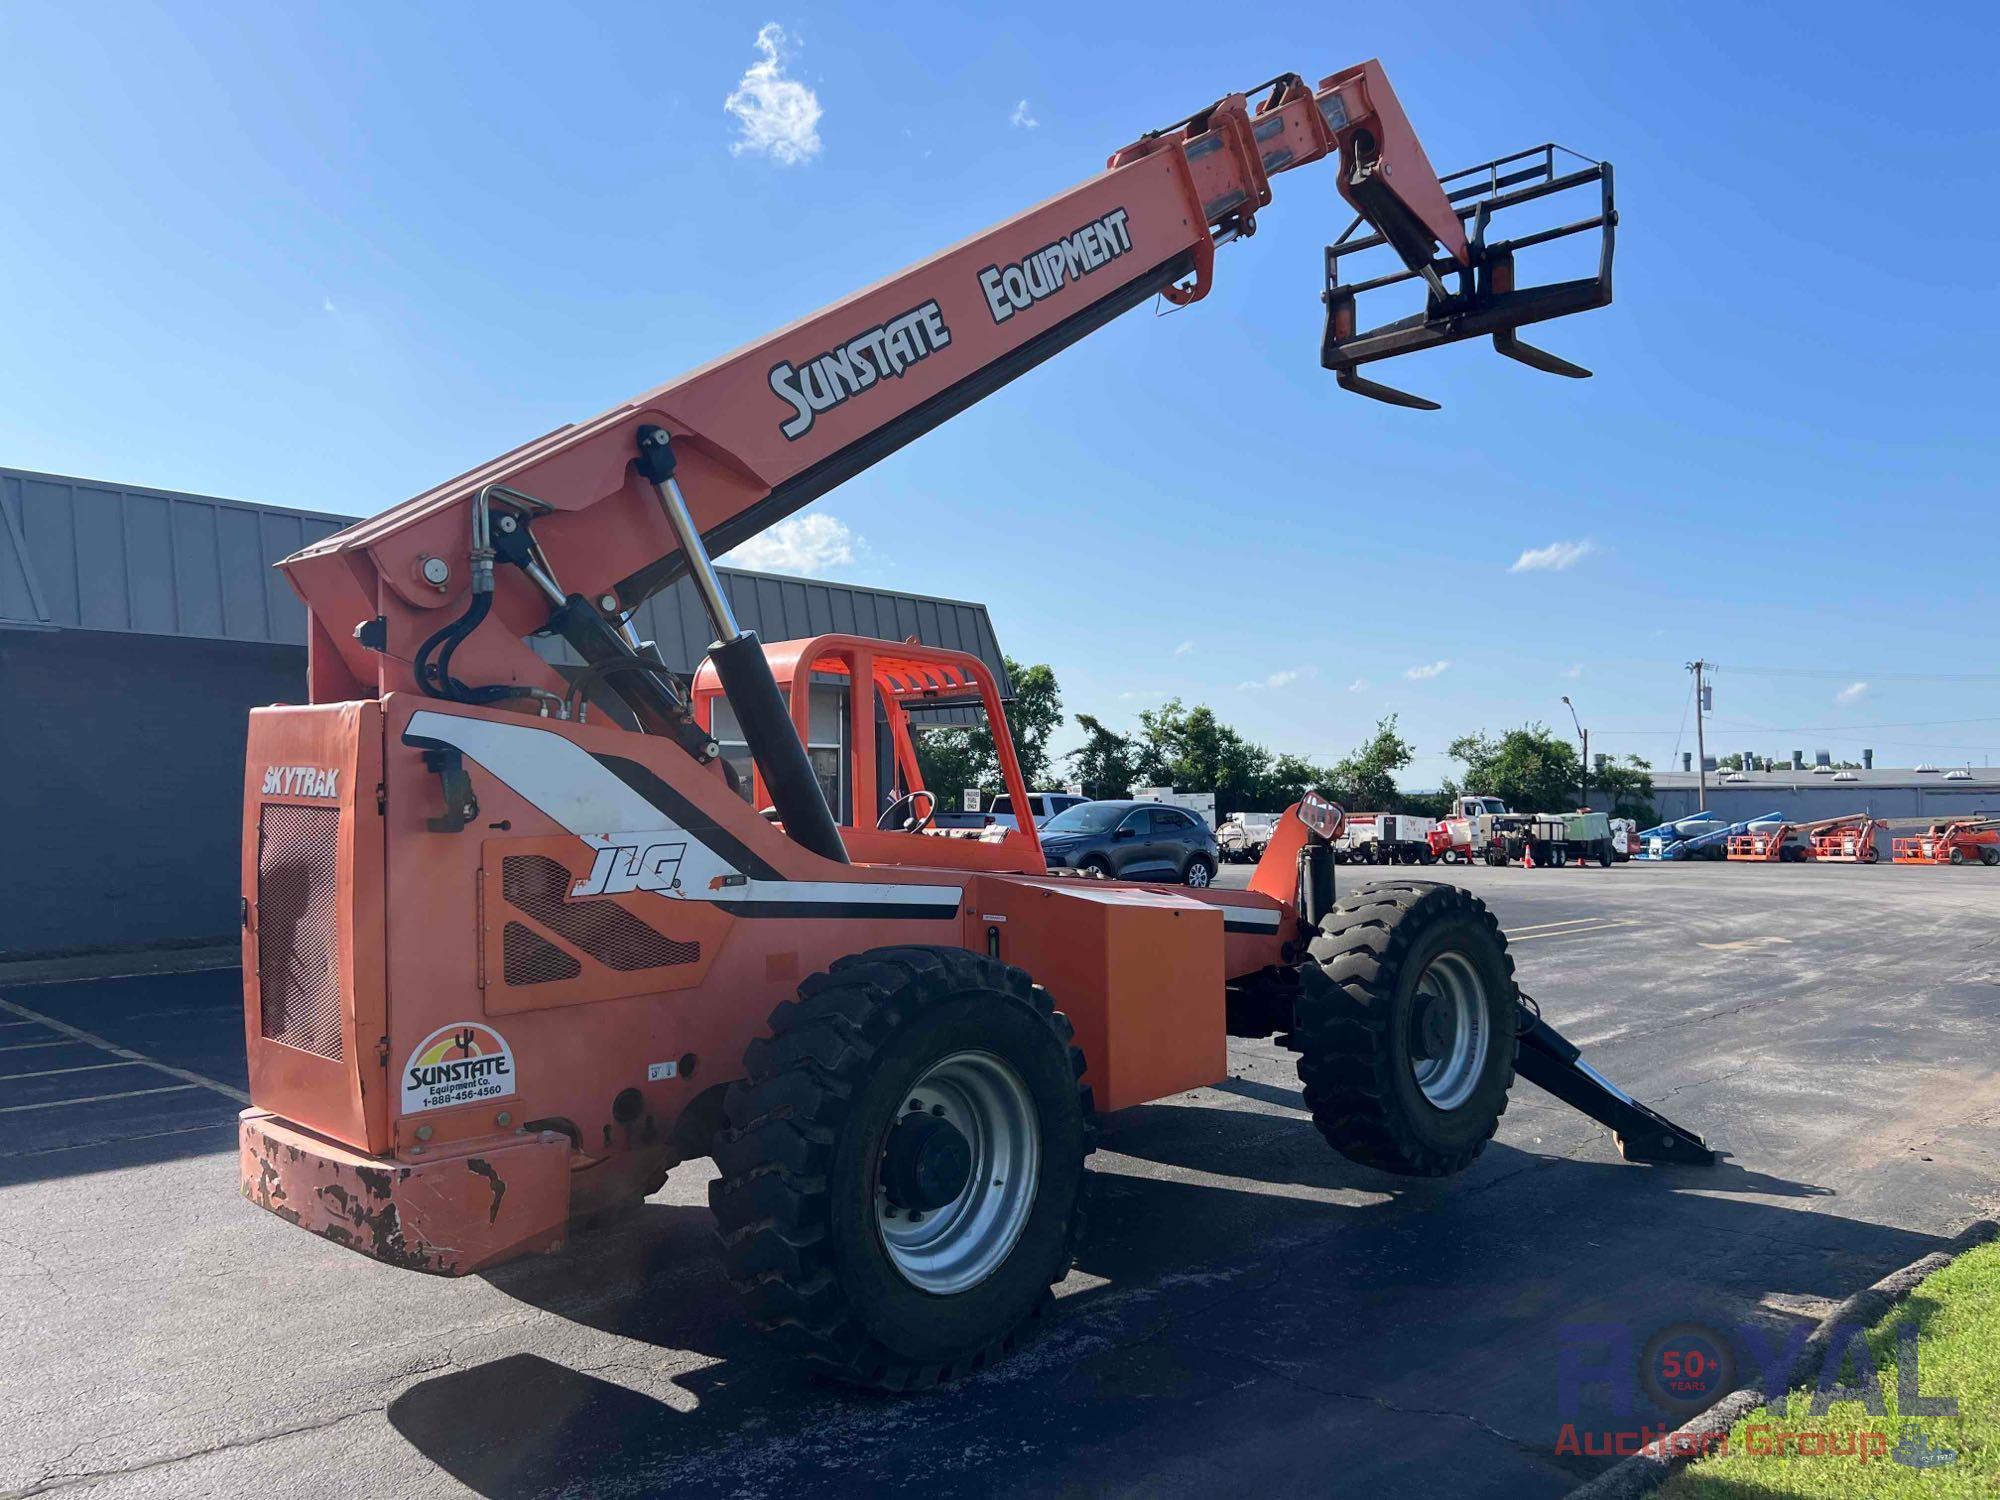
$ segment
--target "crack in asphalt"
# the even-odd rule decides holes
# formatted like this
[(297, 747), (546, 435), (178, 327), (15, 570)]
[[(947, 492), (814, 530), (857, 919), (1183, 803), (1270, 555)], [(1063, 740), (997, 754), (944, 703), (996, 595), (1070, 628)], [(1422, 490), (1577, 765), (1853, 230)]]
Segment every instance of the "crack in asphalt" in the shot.
[[(371, 1407), (318, 1421), (293, 1425), (126, 1465), (67, 1473), (58, 1469), (45, 1472), (42, 1478), (24, 1487), (0, 1493), (0, 1500), (16, 1500), (111, 1479), (165, 1468), (218, 1453), (248, 1449), (282, 1438), (329, 1429), (359, 1418), (375, 1414), (382, 1407)], [(84, 1445), (80, 1444), (58, 1462), (68, 1462)]]

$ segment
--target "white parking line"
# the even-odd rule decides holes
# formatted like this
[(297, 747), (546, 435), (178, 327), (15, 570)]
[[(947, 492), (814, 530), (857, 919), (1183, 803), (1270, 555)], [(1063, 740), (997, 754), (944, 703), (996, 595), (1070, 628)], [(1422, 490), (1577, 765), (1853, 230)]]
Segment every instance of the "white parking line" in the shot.
[(19, 1080), (128, 1067), (136, 1064), (121, 1060), (113, 1062), (8, 1075), (0, 1075), (0, 1085)]
[(1528, 933), (1551, 929), (1591, 924), (1610, 919), (1602, 914), (1531, 924), (1526, 924), (1506, 929), (1510, 935), (1514, 933)]
[(74, 1045), (70, 1039), (53, 1040), (20, 1044), (13, 1044), (0, 1046), (0, 1052), (10, 1052), (58, 1046)]
[[(182, 1081), (191, 1086), (206, 1088), (248, 1107), (251, 1101), (246, 1093), (194, 1072), (164, 1063), (6, 999), (0, 997), (0, 1010), (51, 1029), (73, 1041), (83, 1042), (129, 1062), (141, 1063)], [(38, 1043), (27, 1046), (60, 1045), (56, 1043)], [(23, 1046), (0, 1050), (26, 1050)]]
[(1546, 938), (1563, 938), (1590, 934), (1637, 925), (1636, 919), (1619, 919), (1605, 921), (1591, 926), (1567, 928), (1555, 931), (1529, 932), (1519, 936), (1509, 935), (1509, 944)]
[(191, 1091), (203, 1085), (197, 1084), (179, 1084), (154, 1088), (94, 1096), (86, 1096), (34, 1104), (0, 1107), (0, 1114), (24, 1112), (119, 1100), (151, 1095)]

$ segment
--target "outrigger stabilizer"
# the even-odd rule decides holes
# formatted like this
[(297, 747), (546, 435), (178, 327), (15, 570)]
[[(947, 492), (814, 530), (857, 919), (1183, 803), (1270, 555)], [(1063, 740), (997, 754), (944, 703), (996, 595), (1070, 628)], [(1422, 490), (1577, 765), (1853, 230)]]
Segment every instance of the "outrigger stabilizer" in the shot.
[(1705, 1166), (1717, 1163), (1717, 1154), (1702, 1138), (1636, 1100), (1581, 1059), (1580, 1049), (1543, 1020), (1532, 1000), (1523, 995), (1516, 1072), (1580, 1113), (1610, 1128), (1625, 1160), (1644, 1163)]
[[(1440, 409), (1437, 402), (1367, 379), (1358, 372), (1362, 364), (1488, 335), (1498, 353), (1534, 369), (1571, 378), (1588, 378), (1592, 371), (1520, 340), (1515, 331), (1524, 326), (1610, 304), (1616, 216), (1612, 167), (1550, 142), (1438, 178), (1457, 221), (1440, 233), (1403, 211), (1387, 189), (1363, 131), (1342, 163), (1341, 192), (1358, 214), (1326, 253), (1326, 318), (1321, 360), (1344, 390), (1418, 411)], [(1538, 286), (1516, 287), (1516, 253), (1593, 230), (1600, 235), (1595, 275)], [(1502, 241), (1488, 237), (1492, 219), (1502, 211), (1594, 184), (1600, 188), (1597, 214)], [(1424, 312), (1364, 331), (1357, 330), (1357, 300), (1362, 294), (1420, 279), (1428, 290)], [(1387, 245), (1405, 262), (1402, 270), (1350, 283), (1340, 281), (1341, 259)], [(1376, 232), (1356, 238), (1357, 231), (1371, 224)]]

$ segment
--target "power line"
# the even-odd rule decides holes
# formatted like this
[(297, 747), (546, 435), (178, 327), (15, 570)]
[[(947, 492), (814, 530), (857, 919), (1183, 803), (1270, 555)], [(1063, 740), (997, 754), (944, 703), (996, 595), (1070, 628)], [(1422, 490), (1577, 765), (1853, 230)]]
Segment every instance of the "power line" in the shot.
[[(2000, 716), (1924, 721), (1886, 721), (1873, 723), (1778, 727), (1747, 724), (1730, 726), (1726, 732), (1733, 733), (1795, 734), (1818, 733), (1845, 735), (1853, 731), (1923, 727), (1938, 727), (1968, 724), (2000, 723)], [(1678, 750), (1679, 735), (1685, 732), (1685, 710), (1681, 727), (1677, 732), (1660, 729), (1600, 729), (1599, 734), (1619, 734), (1637, 736), (1661, 736), (1674, 733)]]
[(1818, 668), (1747, 667), (1708, 663), (1706, 668), (1711, 671), (1725, 671), (1739, 675), (1817, 678), (1833, 680), (1852, 680), (1914, 682), (2000, 682), (2000, 673), (1935, 673), (1879, 672)]

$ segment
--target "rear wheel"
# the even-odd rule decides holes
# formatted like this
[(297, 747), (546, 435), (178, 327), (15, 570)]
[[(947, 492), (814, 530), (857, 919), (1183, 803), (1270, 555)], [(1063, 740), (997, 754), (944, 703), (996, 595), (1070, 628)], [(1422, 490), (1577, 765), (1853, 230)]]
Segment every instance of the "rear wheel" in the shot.
[(1988, 848), (1981, 851), (1980, 856), (1982, 864), (1986, 866), (2000, 866), (2000, 849)]
[(1011, 1350), (1069, 1269), (1082, 1224), (1083, 1164), (1092, 1142), (1092, 1104), (1069, 1023), (1024, 971), (961, 949), (909, 947), (872, 950), (840, 960), (771, 1014), (771, 1036), (753, 1042), (745, 1055), (746, 1080), (731, 1085), (714, 1154), (722, 1175), (709, 1190), (726, 1268), (756, 1322), (791, 1338), (814, 1364), (843, 1381), (894, 1391), (926, 1387), (978, 1370)]
[(1190, 859), (1183, 874), (1183, 884), (1190, 887), (1205, 888), (1211, 884), (1215, 873), (1215, 866), (1206, 856), (1197, 855)]
[(1425, 882), (1387, 882), (1360, 887), (1324, 918), (1301, 966), (1293, 1046), (1299, 1051), (1298, 1072), (1315, 1125), (1333, 1147), (1355, 1162), (1411, 1176), (1445, 1176), (1462, 1170), (1478, 1156), (1496, 1130), (1515, 1073), (1517, 1004), (1512, 962), (1497, 924), (1482, 902), (1456, 886)]

